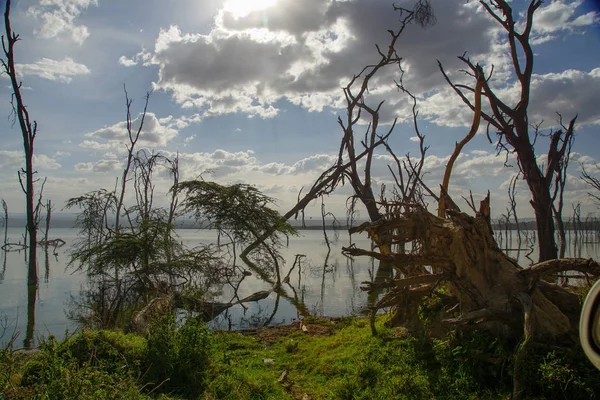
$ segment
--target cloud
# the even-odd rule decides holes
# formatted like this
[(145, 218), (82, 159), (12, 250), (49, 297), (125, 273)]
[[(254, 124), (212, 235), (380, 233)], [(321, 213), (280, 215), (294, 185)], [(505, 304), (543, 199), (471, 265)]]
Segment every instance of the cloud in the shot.
[(575, 29), (599, 23), (600, 19), (597, 12), (593, 11), (581, 15), (577, 15), (577, 9), (583, 4), (582, 0), (571, 1), (555, 0), (550, 2), (545, 6), (540, 8), (535, 14), (534, 33), (546, 34), (564, 30), (575, 30)]
[[(562, 115), (565, 123), (578, 114), (577, 125), (600, 124), (600, 112), (596, 105), (600, 103), (600, 68), (595, 68), (589, 72), (571, 69), (558, 73), (532, 74), (529, 111), (529, 120), (533, 123), (544, 122), (542, 128), (555, 128), (559, 126), (557, 112)], [(457, 127), (466, 127), (471, 125), (473, 116), (472, 112), (449, 87), (440, 89), (435, 93), (420, 103), (420, 115), (440, 126)], [(519, 83), (514, 82), (508, 85), (497, 87), (496, 94), (504, 103), (512, 107), (516, 106), (519, 99), (520, 87)], [(484, 102), (484, 111), (489, 110), (489, 106)], [(485, 127), (483, 123), (480, 132)]]
[(184, 137), (183, 143), (184, 141), (184, 146), (188, 146), (186, 145), (188, 144), (195, 139), (196, 135), (194, 134), (189, 136), (185, 138)]
[(152, 54), (148, 52), (143, 48), (141, 51), (135, 54), (132, 58), (128, 58), (124, 55), (119, 58), (118, 63), (123, 66), (128, 67), (132, 67), (138, 65), (148, 66), (154, 64), (152, 60), (153, 56)]
[(31, 64), (17, 64), (16, 68), (19, 73), (23, 75), (34, 75), (46, 79), (60, 82), (69, 83), (71, 82), (74, 76), (91, 74), (91, 72), (89, 68), (83, 64), (78, 63), (68, 57), (61, 61), (45, 58), (43, 58)]
[(87, 26), (83, 25), (76, 25), (75, 20), (90, 6), (98, 6), (97, 0), (41, 0), (38, 4), (29, 8), (27, 13), (40, 21), (40, 26), (34, 30), (34, 34), (40, 38), (47, 39), (61, 38), (66, 37), (81, 45), (90, 35)]
[(128, 67), (134, 66), (138, 64), (137, 63), (135, 60), (126, 58), (125, 56), (121, 56), (118, 61), (120, 65), (122, 65)]
[(77, 163), (74, 167), (76, 171), (83, 172), (87, 172), (104, 173), (119, 170), (123, 168), (121, 162), (113, 158), (108, 159), (100, 160), (96, 162), (91, 162)]
[[(375, 43), (385, 49), (390, 39), (387, 29), (398, 27), (398, 16), (387, 1), (356, 0), (352, 1), (310, 0), (299, 3), (295, 0), (279, 0), (277, 6), (241, 13), (221, 9), (215, 16), (211, 30), (205, 34), (186, 32), (176, 25), (161, 29), (151, 51), (143, 49), (130, 59), (123, 56), (120, 61), (123, 65), (153, 65), (158, 67), (158, 78), (153, 87), (168, 92), (181, 107), (200, 110), (200, 116), (242, 113), (250, 117), (273, 118), (280, 112), (280, 101), (284, 100), (312, 112), (319, 112), (346, 107), (341, 89), (364, 66), (378, 60)], [(471, 59), (478, 61), (488, 70), (494, 65), (494, 74), (491, 82), (498, 92), (513, 100), (516, 87), (506, 34), (478, 3), (459, 0), (449, 0), (433, 4), (438, 17), (435, 25), (426, 29), (411, 24), (402, 34), (397, 44), (408, 87), (417, 97), (421, 116), (440, 126), (455, 127), (470, 126), (472, 114), (446, 84), (438, 69), (436, 59), (442, 60), (449, 75), (459, 83), (467, 79), (457, 70), (462, 67), (455, 57), (468, 50)], [(591, 106), (597, 101), (595, 71), (572, 73), (565, 71), (535, 76), (531, 88), (539, 93), (533, 114), (552, 122), (555, 110), (569, 115), (579, 105), (581, 123), (597, 123), (600, 113)], [(597, 12), (581, 13), (582, 1), (555, 0), (537, 11), (533, 42), (552, 40), (598, 23)], [(380, 72), (371, 84), (367, 100), (375, 105), (384, 100), (380, 122), (390, 122), (396, 117), (403, 121), (411, 116), (411, 102), (395, 89), (393, 82), (399, 75), (395, 67)], [(557, 107), (560, 102), (572, 97), (577, 100), (569, 107)], [(563, 83), (565, 89), (548, 96), (550, 88)]]
[[(236, 18), (233, 14), (221, 10), (215, 18), (212, 30), (208, 34), (186, 33), (176, 26), (160, 30), (152, 52), (152, 63), (159, 66), (159, 76), (155, 86), (170, 93), (176, 101), (184, 107), (198, 107), (206, 115), (239, 113), (266, 118), (274, 117), (279, 111), (276, 102), (283, 99), (312, 111), (321, 111), (328, 107), (340, 107), (343, 103), (340, 88), (365, 65), (379, 59), (374, 44), (386, 46), (391, 38), (385, 29), (398, 27), (398, 16), (388, 2), (360, 0), (349, 2), (336, 2), (324, 0), (312, 0), (300, 3), (295, 0), (280, 0), (277, 7), (271, 7)], [(494, 24), (472, 4), (457, 0), (436, 3), (436, 12), (445, 18), (438, 18), (438, 24), (426, 30), (413, 25), (403, 34), (399, 48), (415, 91), (427, 91), (442, 83), (435, 61), (436, 57), (451, 59), (464, 52), (467, 39), (473, 52), (484, 55), (492, 50), (489, 39), (485, 34)], [(392, 78), (397, 77), (395, 69), (386, 72), (374, 82), (375, 86), (386, 88), (379, 93), (386, 96), (394, 92)], [(128, 66), (137, 61), (135, 56), (132, 60), (121, 60)], [(404, 102), (396, 101), (391, 105), (405, 106)]]
[(61, 168), (61, 164), (57, 162), (54, 158), (48, 156), (46, 155), (40, 154), (38, 155), (34, 155), (34, 160), (33, 160), (35, 168), (41, 170), (55, 170)]
[(562, 114), (567, 121), (578, 114), (577, 125), (588, 124), (600, 124), (600, 114), (597, 106), (600, 102), (600, 68), (596, 68), (589, 72), (571, 69), (560, 73), (551, 73), (540, 75), (533, 75), (531, 85), (531, 92), (530, 121), (540, 122), (542, 120), (546, 121), (546, 126), (556, 126), (557, 112)]
[[(24, 167), (24, 155), (23, 151), (14, 151), (0, 150), (0, 169), (12, 169), (16, 170)], [(37, 170), (55, 170), (61, 168), (61, 164), (51, 157), (43, 154), (34, 154), (33, 161), (34, 168)]]
[(115, 142), (102, 143), (92, 140), (83, 140), (79, 145), (79, 147), (86, 149), (95, 150), (103, 150), (103, 151), (115, 149), (122, 147), (122, 144)]
[[(145, 146), (154, 149), (164, 148), (170, 141), (178, 135), (178, 130), (177, 126), (185, 125), (190, 121), (185, 119), (181, 120), (171, 116), (160, 119), (156, 117), (155, 113), (148, 112), (144, 120), (144, 124), (139, 139), (138, 146)], [(125, 151), (125, 145), (129, 143), (126, 120), (85, 134), (88, 139), (80, 143), (79, 147), (95, 150), (106, 150)], [(142, 116), (140, 113), (132, 122), (132, 133), (135, 134), (139, 128), (142, 120)]]

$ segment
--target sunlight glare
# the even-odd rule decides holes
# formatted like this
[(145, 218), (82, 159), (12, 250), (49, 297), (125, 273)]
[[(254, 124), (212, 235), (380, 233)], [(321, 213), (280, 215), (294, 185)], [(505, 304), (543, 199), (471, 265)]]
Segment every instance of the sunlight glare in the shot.
[(268, 8), (276, 4), (277, 0), (225, 0), (224, 5), (224, 11), (231, 13), (236, 19), (245, 17), (252, 12)]

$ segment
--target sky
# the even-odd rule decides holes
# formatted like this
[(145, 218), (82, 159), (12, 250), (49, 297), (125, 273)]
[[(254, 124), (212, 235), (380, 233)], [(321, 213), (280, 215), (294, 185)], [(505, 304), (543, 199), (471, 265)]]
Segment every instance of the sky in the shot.
[[(35, 167), (39, 177), (47, 177), (44, 194), (60, 211), (67, 199), (99, 188), (112, 189), (125, 164), (126, 146), (124, 84), (133, 102), (131, 112), (137, 123), (146, 92), (152, 91), (139, 146), (172, 157), (179, 153), (182, 180), (200, 177), (224, 184), (247, 182), (275, 199), (281, 213), (294, 205), (301, 187), (309, 188), (317, 177), (335, 162), (342, 133), (336, 118), (345, 115), (342, 87), (366, 65), (380, 60), (375, 45), (388, 46), (390, 29), (397, 29), (399, 17), (388, 0), (144, 0), (12, 0), (12, 28), (22, 39), (14, 50), (26, 105), (39, 126), (35, 146)], [(437, 189), (455, 143), (469, 131), (472, 115), (445, 82), (436, 64), (439, 59), (453, 79), (464, 80), (457, 57), (465, 53), (488, 70), (494, 64), (493, 87), (510, 105), (515, 97), (515, 76), (512, 71), (505, 35), (475, 0), (431, 0), (438, 22), (427, 30), (411, 24), (396, 43), (405, 73), (404, 84), (417, 96), (420, 127), (429, 148), (425, 163), (426, 183)], [(581, 165), (600, 175), (595, 165), (600, 161), (600, 4), (591, 0), (546, 0), (535, 16), (532, 38), (535, 55), (530, 121), (541, 124), (542, 134), (557, 128), (559, 112), (567, 122), (577, 114), (577, 134), (571, 157), (565, 199), (567, 216), (572, 212), (571, 203), (582, 202), (582, 216), (598, 210), (587, 194), (589, 189), (579, 178)], [(490, 190), (494, 219), (506, 212), (508, 181), (518, 172), (515, 162), (498, 155), (482, 129), (465, 148), (454, 168), (449, 191), (462, 209), (469, 210), (461, 198), (471, 191), (477, 200)], [(24, 212), (24, 198), (17, 180), (17, 171), (23, 164), (22, 137), (17, 125), (12, 126), (9, 82), (3, 74), (0, 87), (0, 193), (12, 212)], [(395, 88), (398, 70), (385, 70), (370, 89), (369, 102), (385, 100), (381, 114), (383, 124), (399, 118), (389, 143), (398, 156), (418, 155), (409, 99)], [(386, 166), (393, 160), (381, 150), (372, 169), (376, 186), (394, 184)], [(342, 187), (326, 199), (327, 210), (343, 218), (350, 187)], [(520, 180), (517, 186), (518, 213), (521, 218), (534, 217), (526, 184)], [(165, 202), (169, 183), (166, 173), (156, 177), (157, 203)], [(542, 135), (535, 144), (542, 165), (548, 142)], [(320, 202), (308, 206), (306, 216), (320, 216)], [(529, 1), (512, 0), (517, 15)], [(397, 5), (411, 7), (415, 0), (395, 1)]]

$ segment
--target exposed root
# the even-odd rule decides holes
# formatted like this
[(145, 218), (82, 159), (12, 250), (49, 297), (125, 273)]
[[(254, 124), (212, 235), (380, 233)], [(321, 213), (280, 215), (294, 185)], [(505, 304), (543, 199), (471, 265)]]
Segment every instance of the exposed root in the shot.
[(396, 271), (396, 278), (374, 283), (363, 282), (362, 289), (372, 292), (386, 288), (388, 291), (375, 306), (375, 310), (384, 307), (396, 307), (396, 322), (411, 326), (417, 326), (418, 308), (424, 298), (442, 295), (438, 290), (442, 285), (445, 290), (444, 295), (457, 303), (450, 313), (446, 312), (443, 319), (446, 324), (465, 326), (476, 325), (496, 330), (508, 331), (516, 339), (521, 338), (524, 331), (530, 340), (565, 338), (573, 338), (576, 331), (580, 306), (576, 295), (563, 288), (540, 279), (545, 276), (570, 271), (576, 271), (586, 276), (596, 277), (600, 275), (600, 264), (590, 259), (562, 259), (543, 262), (527, 268), (521, 268), (516, 261), (502, 253), (495, 240), (490, 225), (489, 195), (481, 203), (478, 211), (474, 217), (453, 209), (446, 209), (447, 218), (439, 217), (420, 207), (373, 223), (365, 223), (352, 229), (350, 233), (367, 232), (380, 248), (391, 248), (398, 243), (411, 243), (412, 252), (382, 252), (360, 249), (353, 246), (344, 248), (343, 252), (348, 256), (370, 256), (393, 265)]

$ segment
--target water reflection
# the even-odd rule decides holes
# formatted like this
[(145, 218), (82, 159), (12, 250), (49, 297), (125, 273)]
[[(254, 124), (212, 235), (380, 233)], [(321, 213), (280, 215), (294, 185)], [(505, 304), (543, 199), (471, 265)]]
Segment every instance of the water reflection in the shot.
[(2, 251), (3, 258), (2, 267), (2, 268), (0, 272), (0, 284), (2, 284), (4, 280), (6, 270), (7, 260), (7, 253), (6, 251)]
[[(282, 249), (281, 287), (273, 288), (272, 284), (262, 280), (254, 274), (241, 277), (236, 288), (228, 282), (219, 282), (210, 288), (207, 302), (229, 305), (210, 323), (211, 327), (222, 329), (237, 329), (287, 323), (307, 315), (339, 316), (362, 313), (377, 301), (377, 293), (366, 293), (359, 289), (361, 282), (383, 282), (393, 276), (393, 269), (388, 265), (365, 258), (352, 259), (342, 256), (340, 242), (331, 244), (331, 251), (326, 247), (321, 231), (301, 231), (301, 237), (291, 239), (289, 247)], [(24, 335), (23, 346), (35, 346), (39, 337), (53, 334), (59, 338), (63, 337), (67, 329), (71, 331), (82, 323), (99, 326), (111, 323), (122, 326), (138, 310), (148, 303), (151, 297), (135, 294), (106, 281), (89, 279), (86, 275), (67, 269), (68, 245), (61, 248), (44, 247), (43, 262), (44, 274), (38, 287), (28, 287), (25, 291), (27, 270), (23, 255), (20, 251), (2, 252), (2, 265), (0, 269), (0, 317), (11, 324), (6, 332), (19, 331)], [(515, 232), (512, 238), (501, 231), (496, 236), (504, 249), (524, 267), (532, 263), (526, 257), (537, 258), (537, 247), (531, 244), (534, 233), (521, 233), (521, 247)], [(568, 234), (567, 256), (583, 257), (599, 257), (600, 245), (597, 235)], [(181, 241), (191, 246), (216, 242), (216, 236), (211, 232), (190, 230), (177, 231)], [(267, 294), (261, 301), (239, 304), (235, 302), (262, 291)], [(76, 237), (77, 231), (65, 229), (55, 233), (71, 244)], [(370, 243), (365, 237), (354, 236), (357, 247), (368, 248)], [(9, 229), (9, 234), (19, 238), (22, 231)], [(345, 232), (340, 232), (342, 242), (347, 243), (349, 239)], [(0, 347), (10, 338), (1, 337)], [(114, 312), (119, 306), (122, 312)]]
[(27, 322), (26, 333), (23, 344), (23, 348), (31, 348), (33, 343), (34, 338), (35, 324), (35, 313), (36, 305), (37, 289), (38, 289), (37, 285), (27, 285)]

